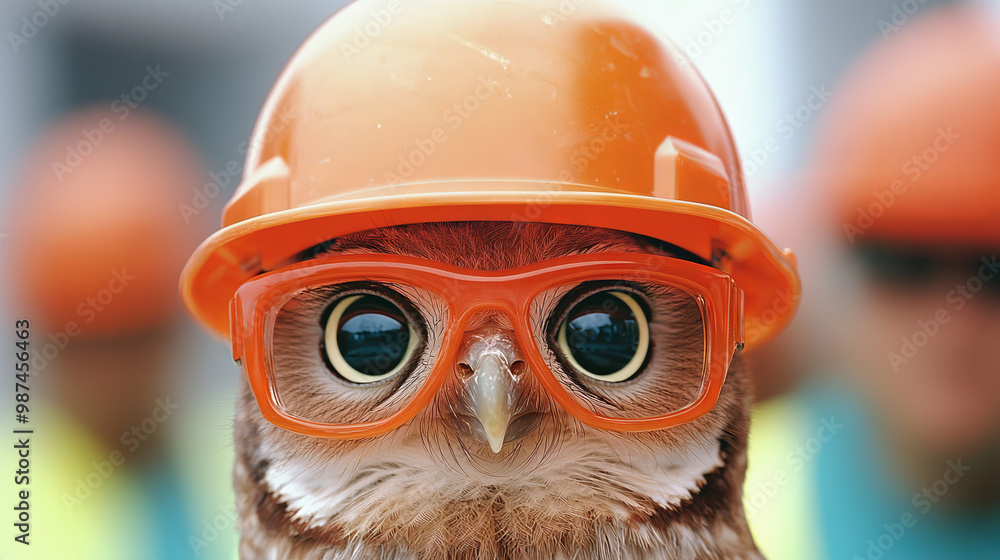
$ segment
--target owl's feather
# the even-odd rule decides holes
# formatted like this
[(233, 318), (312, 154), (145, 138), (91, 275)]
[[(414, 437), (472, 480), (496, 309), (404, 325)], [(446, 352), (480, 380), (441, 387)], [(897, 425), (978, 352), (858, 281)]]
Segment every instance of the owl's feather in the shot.
[[(585, 426), (540, 396), (543, 419), (531, 433), (495, 456), (460, 439), (433, 405), (404, 426), (383, 437), (356, 441), (310, 438), (281, 430), (263, 419), (248, 387), (244, 386), (237, 417), (237, 460), (235, 476), (242, 537), (240, 551), (244, 559), (595, 559), (760, 559), (746, 524), (740, 498), (745, 468), (749, 394), (744, 364), (737, 355), (716, 409), (695, 421), (667, 430), (644, 433), (610, 433)], [(323, 246), (323, 250), (345, 253), (370, 252), (406, 254), (480, 270), (511, 268), (563, 255), (616, 251), (665, 252), (658, 244), (622, 233), (583, 227), (504, 223), (455, 223), (391, 228), (353, 235)], [(304, 407), (317, 395), (316, 358), (304, 358), (318, 327), (309, 318), (314, 309), (305, 304), (275, 332), (297, 377)], [(359, 406), (346, 397), (339, 402), (332, 389), (317, 402), (330, 403), (331, 415), (340, 407)], [(413, 292), (415, 305), (433, 308), (432, 298)], [(436, 336), (433, 324), (424, 335)]]

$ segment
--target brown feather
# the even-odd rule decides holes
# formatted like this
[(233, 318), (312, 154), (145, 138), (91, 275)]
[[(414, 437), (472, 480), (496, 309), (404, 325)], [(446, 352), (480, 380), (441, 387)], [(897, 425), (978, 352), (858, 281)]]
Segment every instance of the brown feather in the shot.
[[(495, 457), (454, 440), (441, 414), (431, 407), (398, 431), (376, 440), (346, 441), (311, 438), (280, 430), (263, 419), (246, 384), (238, 405), (234, 479), (238, 498), (241, 558), (334, 559), (595, 559), (760, 559), (745, 520), (741, 499), (749, 424), (749, 380), (744, 362), (737, 356), (715, 410), (695, 421), (666, 431), (628, 434), (605, 434), (582, 425), (547, 401), (541, 404), (545, 418), (532, 435)], [(511, 268), (563, 255), (618, 251), (670, 254), (660, 243), (619, 232), (584, 227), (518, 223), (451, 223), (396, 227), (359, 233), (326, 243), (316, 251), (405, 254), (483, 271)], [(442, 502), (409, 500), (421, 490), (406, 488), (373, 504), (366, 513), (379, 516), (376, 524), (359, 525), (330, 511), (333, 521), (317, 523), (268, 484), (271, 476), (296, 483), (310, 485), (325, 464), (360, 452), (371, 469), (407, 472), (394, 450), (423, 448), (439, 472), (420, 474), (464, 488), (462, 496)], [(613, 473), (590, 472), (579, 484), (595, 484), (585, 493), (574, 493), (562, 481), (549, 484), (540, 473), (565, 466), (549, 464), (563, 450), (584, 441), (601, 448), (627, 451), (615, 460), (626, 466), (640, 454), (686, 453), (694, 444), (717, 439), (723, 466), (707, 473), (694, 494), (669, 508), (636, 491)], [(406, 484), (407, 477), (365, 479), (365, 473), (350, 473), (360, 485)], [(297, 318), (289, 318), (289, 330), (306, 329)], [(531, 497), (525, 496), (524, 483), (538, 481)], [(304, 400), (309, 392), (307, 377), (300, 378)]]

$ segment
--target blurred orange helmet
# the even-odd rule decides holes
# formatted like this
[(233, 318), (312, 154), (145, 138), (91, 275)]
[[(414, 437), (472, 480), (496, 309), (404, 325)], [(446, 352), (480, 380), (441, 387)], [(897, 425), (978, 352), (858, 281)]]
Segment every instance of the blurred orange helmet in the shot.
[(1000, 38), (1000, 17), (975, 5), (958, 5), (935, 10), (913, 21), (867, 53), (836, 90), (836, 96), (820, 129), (812, 171), (815, 181), (833, 196), (832, 206), (847, 238), (852, 242), (867, 239), (937, 244), (997, 247), (1000, 243)]
[(148, 113), (132, 111), (126, 118), (101, 107), (79, 111), (55, 123), (29, 155), (12, 200), (10, 239), (12, 285), (16, 311), (53, 332), (65, 331), (79, 339), (123, 335), (164, 324), (177, 316), (176, 277), (200, 232), (195, 223), (186, 224), (178, 208), (202, 175), (198, 159), (186, 140), (173, 127)]
[[(182, 279), (182, 293), (193, 314), (219, 335), (228, 336), (228, 304), (238, 285), (257, 274), (280, 265), (299, 252), (347, 233), (402, 224), (456, 221), (528, 221), (610, 228), (653, 237), (687, 249), (730, 273), (746, 293), (747, 344), (756, 344), (781, 328), (792, 316), (800, 287), (791, 252), (781, 252), (750, 220), (737, 152), (721, 110), (700, 76), (674, 46), (617, 6), (548, 1), (454, 0), (412, 3), (361, 0), (341, 11), (316, 32), (296, 54), (268, 99), (254, 133), (245, 179), (224, 212), (223, 229), (207, 240), (190, 259)], [(787, 304), (773, 305), (785, 293)]]

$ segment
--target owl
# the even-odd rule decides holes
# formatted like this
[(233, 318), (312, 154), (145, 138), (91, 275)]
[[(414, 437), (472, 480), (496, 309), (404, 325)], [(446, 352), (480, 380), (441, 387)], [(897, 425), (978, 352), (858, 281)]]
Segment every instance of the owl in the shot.
[[(409, 420), (381, 435), (356, 438), (317, 437), (282, 428), (264, 416), (247, 381), (237, 402), (235, 482), (238, 502), (241, 558), (303, 560), (690, 559), (761, 559), (745, 520), (741, 498), (749, 423), (750, 389), (746, 363), (737, 350), (714, 408), (693, 420), (664, 429), (637, 431), (605, 429), (580, 421), (555, 400), (536, 369), (548, 368), (552, 381), (586, 406), (637, 419), (652, 410), (681, 407), (701, 387), (706, 344), (699, 301), (680, 290), (629, 276), (571, 282), (544, 290), (530, 301), (527, 338), (514, 335), (519, 320), (489, 305), (469, 316), (450, 356), (441, 349), (454, 312), (441, 297), (447, 286), (381, 278), (364, 279), (313, 284), (293, 293), (272, 316), (270, 367), (283, 407), (316, 422), (341, 425), (371, 417), (376, 410), (403, 406), (435, 367), (444, 372), (440, 387)], [(686, 250), (640, 235), (586, 226), (500, 221), (426, 223), (373, 229), (335, 238), (293, 259), (299, 263), (365, 256), (423, 262), (470, 274), (500, 274), (562, 259), (600, 262), (605, 254), (663, 258), (709, 265)], [(494, 292), (463, 291), (462, 297), (473, 303)], [(525, 358), (532, 343), (541, 361)]]

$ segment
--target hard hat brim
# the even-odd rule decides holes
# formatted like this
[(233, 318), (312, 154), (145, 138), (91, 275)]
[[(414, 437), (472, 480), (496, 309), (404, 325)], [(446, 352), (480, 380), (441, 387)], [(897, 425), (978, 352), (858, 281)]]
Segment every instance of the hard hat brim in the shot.
[(682, 247), (709, 260), (722, 254), (715, 266), (730, 274), (745, 294), (746, 348), (756, 347), (783, 329), (793, 316), (798, 305), (801, 290), (793, 253), (780, 249), (744, 216), (711, 205), (628, 194), (566, 191), (564, 185), (523, 185), (524, 190), (501, 190), (511, 185), (497, 185), (497, 190), (484, 189), (481, 184), (467, 192), (456, 192), (452, 183), (445, 192), (432, 192), (432, 185), (423, 185), (422, 192), (403, 194), (392, 192), (363, 199), (333, 200), (259, 216), (225, 227), (207, 239), (194, 253), (182, 273), (180, 288), (182, 297), (194, 316), (216, 336), (229, 340), (229, 303), (240, 284), (261, 272), (279, 267), (296, 254), (329, 240), (360, 231), (407, 224), (465, 221), (517, 221), (589, 226), (612, 229), (648, 236)]

